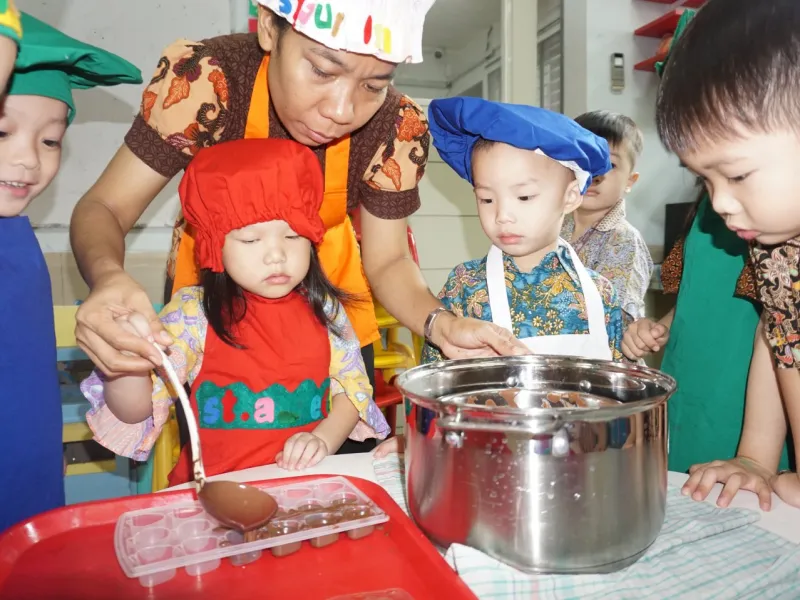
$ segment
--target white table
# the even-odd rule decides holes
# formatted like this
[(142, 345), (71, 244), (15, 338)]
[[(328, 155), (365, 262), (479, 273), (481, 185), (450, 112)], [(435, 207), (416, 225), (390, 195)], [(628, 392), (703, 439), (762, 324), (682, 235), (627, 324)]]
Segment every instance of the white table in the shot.
[[(245, 482), (294, 477), (304, 475), (341, 475), (361, 478), (378, 483), (372, 464), (373, 460), (371, 452), (361, 454), (339, 455), (329, 456), (312, 468), (301, 471), (288, 471), (271, 465), (239, 471), (209, 478), (210, 480), (221, 479)], [(740, 491), (731, 503), (731, 507), (743, 508), (760, 512), (762, 517), (757, 523), (760, 527), (783, 537), (794, 543), (800, 544), (800, 509), (796, 509), (782, 502), (777, 496), (773, 494), (771, 512), (762, 512), (759, 507), (756, 495), (745, 491)], [(670, 472), (668, 478), (671, 485), (680, 486), (685, 482), (688, 476), (682, 473)], [(716, 485), (706, 501), (714, 503), (722, 489), (722, 485)], [(191, 484), (185, 484), (169, 489), (187, 489)]]

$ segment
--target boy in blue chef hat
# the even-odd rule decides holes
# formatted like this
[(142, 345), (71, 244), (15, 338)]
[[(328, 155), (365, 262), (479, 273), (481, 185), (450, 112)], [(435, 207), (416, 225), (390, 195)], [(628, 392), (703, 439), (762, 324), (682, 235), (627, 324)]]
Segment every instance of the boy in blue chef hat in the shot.
[(57, 369), (52, 297), (47, 267), (29, 219), (19, 214), (52, 182), (60, 166), (61, 146), (68, 125), (76, 113), (71, 90), (128, 83), (142, 83), (141, 72), (130, 63), (101, 49), (82, 43), (23, 13), (20, 21), (24, 32), (7, 95), (3, 100), (0, 112), (0, 290), (0, 484), (0, 532), (36, 514), (64, 505), (61, 404)]
[[(592, 179), (611, 170), (608, 143), (561, 114), (534, 107), (490, 102), (482, 99), (456, 97), (432, 101), (429, 114), (433, 142), (443, 160), (474, 187), (481, 226), (492, 243), (487, 257), (462, 263), (451, 272), (439, 296), (444, 306), (458, 315), (487, 320), (510, 330), (536, 354), (567, 355), (609, 360), (622, 360), (623, 313), (610, 281), (584, 267), (572, 247), (558, 236), (565, 216), (577, 208)], [(423, 353), (423, 361), (429, 362), (443, 358), (437, 348), (427, 345)]]

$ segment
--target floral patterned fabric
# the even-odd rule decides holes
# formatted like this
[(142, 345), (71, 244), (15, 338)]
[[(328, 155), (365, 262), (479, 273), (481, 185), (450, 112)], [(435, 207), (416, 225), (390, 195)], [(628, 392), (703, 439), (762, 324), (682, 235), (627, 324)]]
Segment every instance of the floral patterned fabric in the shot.
[(774, 361), (778, 368), (800, 368), (800, 240), (794, 239), (775, 247), (764, 247), (757, 244), (752, 244), (750, 253), (755, 269), (755, 278), (758, 296), (757, 300), (763, 304), (766, 321), (766, 334), (772, 348)]
[[(504, 255), (504, 266), (514, 335), (519, 338), (552, 335), (588, 334), (588, 324), (584, 298), (579, 279), (566, 248), (561, 247), (547, 254), (538, 266), (528, 273), (520, 272), (512, 256)], [(450, 274), (438, 297), (445, 307), (457, 315), (492, 321), (486, 277), (486, 257), (458, 265)], [(589, 270), (603, 301), (608, 336), (613, 360), (622, 361), (621, 347), (625, 318), (611, 283), (599, 274)], [(422, 357), (424, 363), (442, 360), (443, 356), (438, 349), (426, 343)]]
[(595, 271), (610, 281), (614, 287), (622, 308), (629, 317), (635, 320), (644, 317), (645, 309), (644, 297), (648, 289), (653, 269), (653, 262), (648, 248), (639, 231), (626, 220), (624, 200), (615, 206), (593, 227), (589, 229), (577, 240), (572, 241), (575, 225), (572, 215), (568, 215), (564, 222), (561, 235), (566, 240), (571, 243), (586, 267)]
[[(170, 394), (166, 373), (153, 374), (153, 416), (139, 424), (126, 424), (116, 418), (107, 407), (103, 395), (103, 374), (96, 369), (81, 385), (81, 390), (92, 406), (85, 416), (96, 441), (116, 454), (144, 462), (168, 420), (170, 407), (177, 399)], [(361, 419), (349, 437), (359, 442), (371, 437), (384, 438), (389, 434), (388, 424), (372, 398), (372, 391), (360, 351), (360, 346), (344, 310), (338, 310), (334, 325), (341, 331), (341, 337), (329, 332), (331, 354), (330, 377), (330, 398), (344, 392), (358, 410)], [(204, 345), (208, 323), (202, 308), (202, 289), (198, 287), (180, 289), (169, 304), (160, 313), (161, 322), (176, 342), (170, 348), (169, 358), (179, 378), (191, 386), (200, 372), (203, 364)], [(330, 313), (334, 307), (329, 302), (325, 309)]]

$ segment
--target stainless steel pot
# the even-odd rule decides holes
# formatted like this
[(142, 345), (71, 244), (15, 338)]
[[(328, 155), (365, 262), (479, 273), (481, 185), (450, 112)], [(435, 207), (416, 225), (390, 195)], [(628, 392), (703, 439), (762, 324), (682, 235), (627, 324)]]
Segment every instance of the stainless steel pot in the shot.
[(406, 479), (409, 508), (415, 521), (434, 542), (445, 547), (453, 543), (469, 545), (523, 571), (554, 573), (608, 573), (633, 564), (653, 542), (662, 528), (666, 504), (667, 472), (666, 400), (675, 390), (675, 380), (659, 371), (630, 365), (565, 357), (523, 356), (440, 362), (412, 368), (398, 377), (397, 384), (406, 399)]

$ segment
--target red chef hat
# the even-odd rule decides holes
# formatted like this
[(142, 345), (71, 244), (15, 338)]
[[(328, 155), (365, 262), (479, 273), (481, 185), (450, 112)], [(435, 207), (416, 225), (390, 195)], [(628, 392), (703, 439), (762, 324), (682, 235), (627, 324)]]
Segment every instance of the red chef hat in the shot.
[(325, 228), (319, 213), (323, 198), (324, 185), (320, 162), (309, 148), (294, 141), (281, 139), (243, 139), (219, 144), (201, 150), (189, 164), (179, 186), (179, 192), (185, 220), (194, 228), (196, 258), (199, 268), (223, 273), (222, 250), (226, 235), (231, 231), (257, 223), (275, 220), (285, 220), (295, 232), (317, 244), (321, 242)]

